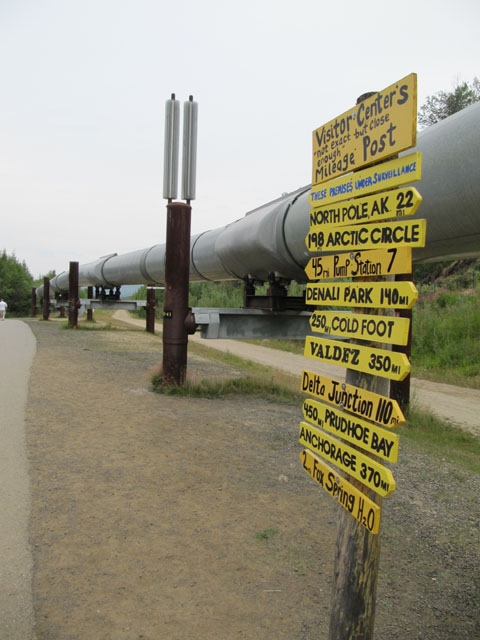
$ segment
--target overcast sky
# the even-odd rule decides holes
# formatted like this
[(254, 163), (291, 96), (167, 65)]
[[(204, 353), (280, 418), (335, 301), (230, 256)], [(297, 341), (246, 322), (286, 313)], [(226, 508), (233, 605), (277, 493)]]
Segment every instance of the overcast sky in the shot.
[(382, 89), (414, 71), (418, 74), (418, 105), (437, 90), (452, 90), (458, 82), (480, 77), (479, 0), (388, 2), (384, 0), (245, 0), (234, 2), (219, 0), (0, 0), (0, 248), (25, 260), (34, 278), (54, 268), (58, 273), (67, 269), (70, 259), (84, 263), (113, 252), (122, 253), (164, 242), (166, 217), (163, 190), (164, 104), (173, 91), (182, 102), (192, 93), (199, 106), (197, 198), (193, 203), (192, 228), (193, 234), (230, 223), (252, 209), (311, 181), (311, 132), (351, 107), (362, 92)]

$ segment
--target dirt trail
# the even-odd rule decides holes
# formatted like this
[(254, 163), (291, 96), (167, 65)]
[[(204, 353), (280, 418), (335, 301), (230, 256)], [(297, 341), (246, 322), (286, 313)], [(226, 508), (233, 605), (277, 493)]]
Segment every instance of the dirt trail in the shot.
[[(251, 398), (196, 399), (152, 394), (149, 390), (151, 374), (161, 363), (160, 340), (143, 331), (64, 331), (54, 322), (29, 321), (37, 340), (37, 353), (32, 366), (27, 412), (27, 441), (32, 500), (30, 535), (34, 564), (33, 590), (37, 640), (231, 640), (322, 640), (327, 638), (337, 512), (339, 508), (302, 470), (298, 440), (301, 407)], [(469, 640), (479, 637), (478, 610), (480, 478), (445, 461), (417, 452), (405, 439), (395, 474), (397, 489), (382, 507), (382, 553), (377, 598), (376, 637), (391, 640)], [(188, 369), (204, 376), (240, 375), (230, 367), (191, 355)]]
[[(480, 437), (480, 390), (433, 382), (412, 378), (411, 385), (412, 398), (415, 403), (431, 411), (440, 417), (463, 428), (473, 434)], [(226, 352), (291, 373), (300, 377), (303, 370), (308, 369), (329, 377), (341, 380), (345, 378), (345, 369), (325, 363), (318, 363), (301, 356), (269, 348), (238, 341), (221, 339), (215, 340), (206, 340), (195, 334), (188, 339), (211, 348)], [(145, 321), (134, 318), (126, 311), (116, 311), (113, 317), (134, 326), (145, 327)]]

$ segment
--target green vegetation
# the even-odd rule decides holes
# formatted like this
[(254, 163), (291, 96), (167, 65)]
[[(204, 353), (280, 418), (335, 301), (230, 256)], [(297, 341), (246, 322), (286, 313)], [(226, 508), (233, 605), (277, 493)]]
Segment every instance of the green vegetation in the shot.
[(0, 256), (0, 296), (8, 304), (7, 315), (20, 316), (30, 315), (31, 309), (33, 279), (29, 271), (25, 262), (20, 263), (14, 255), (9, 256), (4, 249)]
[(189, 306), (194, 307), (231, 308), (238, 308), (243, 306), (243, 281), (224, 281), (219, 283), (207, 282), (194, 282), (190, 283), (189, 294)]
[[(238, 308), (243, 306), (243, 298), (244, 282), (238, 281), (225, 281), (216, 283), (210, 282), (196, 282), (190, 283), (189, 298), (189, 306), (195, 307), (230, 308)], [(304, 285), (300, 285), (292, 281), (288, 288), (288, 295), (293, 296), (298, 296), (302, 295), (304, 289)], [(269, 284), (264, 284), (256, 287), (256, 295), (266, 295)]]
[(413, 374), (420, 377), (476, 388), (480, 388), (480, 297), (478, 293), (468, 293), (449, 291), (441, 291), (420, 301), (414, 309), (413, 316), (412, 362)]
[(255, 534), (255, 537), (257, 540), (264, 541), (279, 535), (280, 531), (278, 529), (274, 528), (269, 528)]
[(189, 380), (182, 386), (175, 385), (166, 387), (162, 383), (162, 372), (154, 375), (152, 379), (152, 387), (155, 392), (186, 397), (221, 398), (226, 396), (239, 395), (248, 395), (285, 403), (295, 403), (299, 401), (299, 394), (276, 383), (271, 379), (267, 380), (259, 376), (240, 376), (226, 379), (220, 378), (211, 379), (204, 377), (195, 381)]
[[(103, 331), (116, 330), (120, 328), (110, 323), (96, 323), (96, 321), (89, 322), (83, 321), (79, 322), (75, 328), (75, 330), (86, 331)], [(61, 323), (60, 327), (65, 330), (71, 329), (68, 321)]]
[(189, 343), (189, 352), (224, 364), (230, 366), (244, 375), (265, 380), (269, 380), (280, 387), (286, 390), (288, 394), (294, 395), (287, 395), (287, 402), (297, 402), (303, 397), (299, 392), (300, 382), (298, 377), (282, 371), (244, 359), (227, 352), (223, 352), (195, 343)]
[(33, 286), (38, 287), (44, 284), (44, 278), (46, 277), (50, 280), (54, 278), (57, 275), (55, 270), (52, 270), (43, 275), (40, 275), (36, 278), (35, 278), (33, 282)]
[(480, 474), (480, 439), (469, 433), (442, 420), (431, 413), (412, 406), (407, 415), (407, 422), (396, 430), (397, 433), (415, 443), (423, 449), (430, 452), (439, 458), (448, 460), (455, 463), (457, 467)]
[[(243, 296), (244, 284), (242, 280), (213, 282), (208, 281), (196, 282), (190, 282), (189, 289), (189, 307), (195, 307), (226, 308), (241, 308), (243, 305)], [(156, 290), (156, 317), (160, 319), (162, 316), (164, 297), (164, 290)], [(305, 287), (294, 282), (289, 285), (288, 292), (290, 296), (301, 296)], [(131, 299), (145, 300), (147, 295), (145, 284), (135, 294), (131, 296)], [(269, 284), (264, 284), (256, 287), (256, 295), (265, 295)], [(145, 314), (144, 308), (134, 312), (138, 317), (145, 318)]]
[(248, 343), (275, 349), (292, 353), (299, 355), (303, 355), (304, 349), (304, 339), (263, 339), (261, 340), (244, 340)]
[(480, 100), (480, 79), (474, 78), (472, 83), (464, 82), (457, 85), (454, 90), (450, 92), (440, 91), (433, 95), (427, 97), (426, 101), (419, 110), (418, 115), (418, 122), (420, 126), (427, 127), (438, 122)]
[(299, 390), (300, 383), (297, 377), (282, 371), (244, 359), (227, 352), (223, 352), (195, 343), (190, 342), (188, 349), (190, 353), (221, 363), (235, 370), (235, 377), (209, 379), (205, 377), (200, 378), (188, 372), (187, 381), (183, 387), (174, 386), (166, 388), (162, 385), (162, 372), (157, 372), (152, 379), (152, 388), (155, 392), (173, 395), (196, 397), (219, 398), (234, 395), (250, 395), (288, 404), (301, 402), (303, 397)]

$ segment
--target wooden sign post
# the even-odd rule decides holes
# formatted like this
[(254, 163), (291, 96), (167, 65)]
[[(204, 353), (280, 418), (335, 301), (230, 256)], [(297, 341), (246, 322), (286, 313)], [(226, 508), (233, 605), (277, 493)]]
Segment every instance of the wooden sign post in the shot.
[[(305, 270), (309, 278), (317, 282), (307, 284), (306, 303), (316, 307), (310, 321), (312, 331), (322, 335), (306, 337), (304, 355), (308, 358), (333, 363), (347, 368), (346, 382), (327, 379), (308, 371), (303, 371), (301, 389), (317, 399), (305, 399), (303, 406), (304, 422), (300, 423), (299, 441), (305, 448), (300, 455), (303, 467), (316, 483), (340, 504), (329, 633), (329, 640), (370, 640), (373, 635), (376, 590), (380, 549), (381, 501), (395, 490), (395, 479), (385, 463), (397, 463), (400, 438), (390, 430), (405, 420), (398, 402), (389, 397), (389, 381), (402, 381), (409, 378), (410, 362), (402, 349), (409, 343), (410, 319), (393, 315), (397, 309), (410, 310), (417, 300), (418, 293), (413, 283), (401, 276), (411, 273), (412, 248), (425, 246), (425, 221), (403, 219), (414, 214), (421, 201), (419, 192), (408, 184), (421, 179), (421, 153), (415, 153), (399, 158), (397, 154), (416, 145), (416, 75), (412, 74), (382, 91), (361, 96), (356, 106), (313, 132), (313, 160), (310, 223), (306, 244), (309, 251), (330, 254), (312, 257)], [(352, 311), (339, 311), (338, 307), (350, 307)]]

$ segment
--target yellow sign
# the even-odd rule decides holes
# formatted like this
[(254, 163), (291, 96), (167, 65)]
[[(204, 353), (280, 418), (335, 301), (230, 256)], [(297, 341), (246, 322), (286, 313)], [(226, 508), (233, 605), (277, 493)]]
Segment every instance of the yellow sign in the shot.
[(378, 225), (374, 224), (352, 225), (337, 228), (333, 227), (322, 230), (310, 231), (306, 238), (306, 245), (309, 251), (320, 251), (368, 249), (377, 249), (395, 246), (425, 247), (426, 219), (415, 220), (390, 222)]
[(412, 187), (405, 187), (400, 189), (383, 192), (367, 197), (344, 201), (336, 204), (312, 209), (310, 213), (310, 231), (332, 226), (336, 227), (375, 221), (383, 221), (395, 218), (414, 215), (422, 200), (418, 191)]
[(412, 273), (412, 253), (410, 247), (393, 247), (389, 249), (384, 249), (350, 252), (340, 254), (324, 256), (316, 256), (311, 258), (305, 268), (305, 272), (309, 280), (319, 280), (335, 278), (345, 278), (381, 276)]
[(337, 410), (316, 400), (306, 399), (303, 404), (303, 412), (304, 418), (315, 425), (376, 455), (392, 463), (396, 463), (398, 459), (399, 436), (378, 426)]
[(387, 427), (393, 428), (405, 422), (405, 418), (397, 402), (392, 399), (337, 380), (327, 378), (305, 369), (302, 373), (301, 391), (322, 399), (344, 410)]
[(313, 208), (322, 207), (327, 204), (344, 200), (348, 198), (360, 197), (373, 193), (415, 182), (421, 179), (421, 152), (415, 152), (408, 155), (343, 176), (324, 184), (313, 187), (309, 196), (310, 203)]
[(416, 74), (411, 74), (387, 88), (375, 94), (313, 132), (313, 161), (312, 184), (318, 184), (335, 177), (396, 154), (416, 145), (417, 79)]
[(373, 534), (377, 534), (379, 530), (381, 511), (380, 506), (366, 496), (349, 482), (342, 477), (306, 448), (300, 454), (304, 470), (331, 496), (359, 522), (364, 526)]
[(345, 471), (381, 496), (389, 496), (395, 489), (395, 482), (392, 472), (375, 460), (318, 429), (304, 422), (300, 422), (299, 439), (300, 443)]
[(339, 341), (307, 336), (304, 349), (304, 356), (311, 359), (330, 363), (343, 367), (361, 371), (370, 374), (395, 380), (403, 380), (410, 372), (410, 365), (406, 354), (358, 345), (345, 344)]
[(418, 297), (418, 291), (413, 282), (399, 282), (331, 283), (308, 283), (306, 290), (306, 303), (311, 305), (379, 308), (397, 308), (408, 309), (412, 308)]
[(363, 314), (355, 314), (347, 312), (316, 310), (312, 315), (309, 322), (313, 332), (317, 333), (337, 335), (347, 338), (355, 338), (399, 345), (406, 345), (408, 340), (408, 334), (410, 322), (409, 318), (403, 318), (391, 316), (382, 316)]

